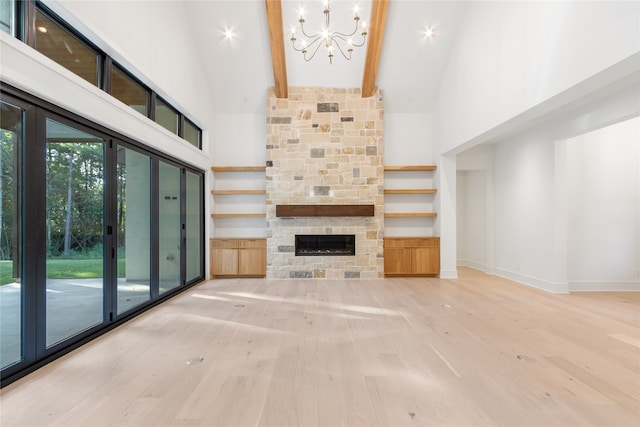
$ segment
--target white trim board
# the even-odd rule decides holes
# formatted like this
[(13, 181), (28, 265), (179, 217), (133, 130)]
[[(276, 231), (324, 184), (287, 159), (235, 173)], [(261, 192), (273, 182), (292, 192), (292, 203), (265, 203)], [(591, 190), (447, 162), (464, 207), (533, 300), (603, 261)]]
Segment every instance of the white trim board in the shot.
[(570, 292), (640, 292), (640, 282), (569, 282), (569, 288)]

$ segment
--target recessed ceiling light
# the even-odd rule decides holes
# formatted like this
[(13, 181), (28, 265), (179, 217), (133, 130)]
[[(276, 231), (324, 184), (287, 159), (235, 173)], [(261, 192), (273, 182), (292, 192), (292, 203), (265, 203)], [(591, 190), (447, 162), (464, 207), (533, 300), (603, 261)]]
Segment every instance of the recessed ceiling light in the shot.
[(434, 37), (435, 35), (435, 31), (433, 28), (429, 27), (426, 27), (423, 33), (425, 38), (428, 39), (430, 39)]
[(235, 34), (231, 29), (227, 28), (224, 32), (224, 36), (225, 40), (231, 40), (234, 38)]
[(47, 33), (47, 29), (46, 27), (41, 25), (37, 27), (37, 30), (42, 33)]

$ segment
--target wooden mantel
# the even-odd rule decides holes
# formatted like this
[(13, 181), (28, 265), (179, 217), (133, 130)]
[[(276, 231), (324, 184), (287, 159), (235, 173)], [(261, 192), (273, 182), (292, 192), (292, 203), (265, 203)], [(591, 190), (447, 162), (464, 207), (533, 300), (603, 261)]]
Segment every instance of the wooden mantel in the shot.
[(370, 217), (374, 216), (374, 205), (354, 205), (351, 204), (347, 205), (276, 205), (276, 217)]

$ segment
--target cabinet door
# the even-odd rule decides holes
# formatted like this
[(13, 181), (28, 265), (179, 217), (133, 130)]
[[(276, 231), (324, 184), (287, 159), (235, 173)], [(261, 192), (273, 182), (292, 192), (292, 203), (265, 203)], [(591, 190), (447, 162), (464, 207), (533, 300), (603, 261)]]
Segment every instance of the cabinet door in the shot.
[(412, 267), (412, 274), (433, 275), (439, 275), (439, 247), (415, 247), (411, 249)]
[(266, 273), (266, 250), (262, 248), (240, 248), (238, 251), (238, 275), (264, 276)]
[(395, 247), (389, 248), (388, 247), (384, 249), (384, 271), (385, 275), (392, 275), (411, 274), (411, 249)]
[(266, 240), (264, 239), (240, 239), (242, 240), (238, 240), (238, 247), (241, 248), (266, 248)]
[(238, 249), (232, 248), (221, 248), (217, 247), (211, 249), (211, 272), (212, 276), (229, 275), (238, 275)]

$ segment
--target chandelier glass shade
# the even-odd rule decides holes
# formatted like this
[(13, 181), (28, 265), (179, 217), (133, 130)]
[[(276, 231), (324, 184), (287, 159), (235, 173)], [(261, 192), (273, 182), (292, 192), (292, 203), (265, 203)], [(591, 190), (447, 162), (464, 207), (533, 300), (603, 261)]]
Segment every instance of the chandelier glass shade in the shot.
[[(311, 35), (307, 34), (304, 27), (305, 22), (304, 11), (300, 10), (298, 21), (301, 35), (300, 43), (298, 43), (296, 26), (291, 28), (291, 38), (292, 46), (294, 50), (303, 54), (305, 61), (310, 61), (316, 54), (323, 44), (327, 50), (328, 57), (331, 64), (336, 50), (340, 52), (345, 59), (350, 60), (354, 49), (361, 47), (366, 43), (367, 29), (365, 22), (360, 23), (357, 5), (354, 9), (353, 15), (354, 26), (353, 30), (349, 33), (334, 31), (331, 26), (331, 9), (328, 0), (323, 0), (323, 10), (325, 22), (323, 29), (319, 33)], [(361, 40), (356, 44), (352, 38), (358, 32), (360, 27)]]

